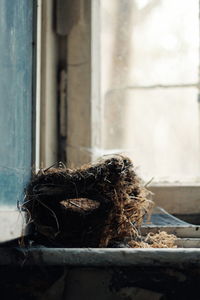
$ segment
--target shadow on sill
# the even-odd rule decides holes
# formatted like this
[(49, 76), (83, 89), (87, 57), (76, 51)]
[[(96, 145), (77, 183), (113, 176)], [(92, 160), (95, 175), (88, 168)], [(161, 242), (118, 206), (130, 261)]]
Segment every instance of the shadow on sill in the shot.
[(200, 214), (174, 214), (174, 216), (184, 221), (194, 225), (200, 225)]
[(77, 300), (81, 299), (88, 300), (156, 300), (199, 299), (198, 294), (199, 290), (200, 274), (199, 268), (200, 262), (200, 250), (160, 249), (94, 249), (54, 249), (46, 248), (14, 249), (0, 249), (0, 283), (1, 299), (40, 300)]

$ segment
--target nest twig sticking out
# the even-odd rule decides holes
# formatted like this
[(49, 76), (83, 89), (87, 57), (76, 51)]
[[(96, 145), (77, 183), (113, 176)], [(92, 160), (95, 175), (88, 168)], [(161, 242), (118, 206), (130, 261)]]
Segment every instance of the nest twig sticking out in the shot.
[(77, 169), (60, 169), (51, 168), (35, 175), (28, 187), (26, 193), (26, 199), (24, 203), (24, 207), (28, 213), (37, 233), (55, 246), (70, 247), (107, 247), (116, 242), (122, 241), (126, 238), (136, 240), (138, 235), (138, 228), (141, 224), (144, 216), (152, 206), (152, 201), (148, 199), (150, 193), (143, 186), (140, 180), (136, 174), (132, 163), (130, 159), (121, 155), (116, 155), (101, 160), (94, 164), (89, 164)]

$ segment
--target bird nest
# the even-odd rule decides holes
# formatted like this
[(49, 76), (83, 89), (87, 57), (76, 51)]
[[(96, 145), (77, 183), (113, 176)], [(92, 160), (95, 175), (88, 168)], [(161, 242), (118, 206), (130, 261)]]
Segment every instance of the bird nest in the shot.
[(88, 164), (78, 169), (67, 169), (64, 167), (46, 169), (33, 176), (32, 180), (26, 191), (26, 198), (23, 206), (26, 211), (27, 223), (34, 225), (34, 234), (42, 240), (44, 245), (60, 247), (117, 247), (122, 244), (131, 247), (139, 247), (141, 240), (138, 230), (142, 223), (144, 216), (150, 211), (153, 202), (150, 199), (150, 193), (143, 185), (140, 179), (136, 174), (132, 163), (130, 159), (121, 155), (116, 155), (101, 160), (94, 164)]

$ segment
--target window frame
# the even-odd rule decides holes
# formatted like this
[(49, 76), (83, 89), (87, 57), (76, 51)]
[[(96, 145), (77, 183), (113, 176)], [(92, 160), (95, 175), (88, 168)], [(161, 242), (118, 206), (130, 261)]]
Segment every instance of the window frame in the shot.
[(35, 145), (34, 168), (37, 172), (41, 168), (47, 167), (53, 164), (57, 161), (58, 137), (58, 125), (57, 127), (58, 117), (57, 92), (58, 90), (57, 73), (58, 51), (58, 38), (55, 31), (54, 22), (55, 17), (54, 8), (54, 1), (50, 0), (37, 0), (37, 28), (36, 30), (37, 34), (36, 57), (36, 90), (35, 99), (36, 103), (35, 114)]
[[(101, 131), (102, 117), (100, 82), (100, 63), (101, 59), (100, 48), (100, 0), (88, 1), (82, 0), (72, 1), (71, 6), (73, 13), (68, 15), (68, 28), (61, 26), (66, 26), (66, 23), (63, 24), (57, 20), (57, 31), (51, 26), (54, 22), (53, 1), (38, 0), (37, 34), (37, 92), (36, 101), (37, 105), (36, 112), (36, 157), (35, 159), (36, 169), (43, 167), (48, 167), (58, 161), (58, 136), (60, 133), (57, 127), (59, 106), (57, 102), (59, 83), (54, 73), (48, 77), (50, 68), (56, 70), (58, 62), (58, 45), (59, 41), (57, 36), (59, 31), (67, 37), (66, 71), (67, 75), (66, 86), (66, 105), (67, 109), (65, 123), (66, 121), (66, 159), (68, 167), (75, 167), (97, 159), (102, 155), (101, 151), (102, 129)], [(150, 184), (149, 188), (154, 194), (153, 198), (156, 206), (161, 206), (169, 212), (175, 214), (195, 214), (200, 212), (200, 184), (165, 183)], [(59, 18), (59, 11), (57, 6), (56, 17)], [(49, 92), (49, 86), (53, 87), (53, 93)], [(59, 5), (63, 4), (62, 1), (58, 1)], [(77, 6), (77, 10), (72, 6)]]

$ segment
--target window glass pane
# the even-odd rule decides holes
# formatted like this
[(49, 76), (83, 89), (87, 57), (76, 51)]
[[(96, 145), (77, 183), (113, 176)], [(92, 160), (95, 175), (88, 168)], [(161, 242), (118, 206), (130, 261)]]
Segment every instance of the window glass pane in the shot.
[(199, 144), (199, 104), (197, 100), (197, 90), (193, 88), (187, 89), (165, 89), (114, 92), (107, 95), (104, 113), (104, 145), (105, 153), (112, 152), (124, 152), (132, 158), (134, 163), (142, 177), (147, 180), (154, 176), (154, 181), (197, 181), (200, 174), (200, 162), (199, 155), (200, 151)]
[(199, 34), (198, 16), (199, 12), (198, 5), (198, 0), (185, 1), (179, 0), (101, 0), (101, 21), (102, 67), (102, 81), (103, 89), (108, 89), (121, 86), (135, 85), (174, 84), (185, 83), (196, 83), (198, 79)]
[(101, 99), (103, 115), (102, 130), (102, 153), (125, 152), (132, 158), (138, 168), (139, 172), (144, 179), (148, 180), (154, 177), (154, 181), (185, 182), (191, 182), (198, 181), (200, 176), (199, 147), (200, 134), (199, 129), (198, 77), (199, 55), (199, 1), (195, 0), (190, 1), (174, 0), (101, 0)]

